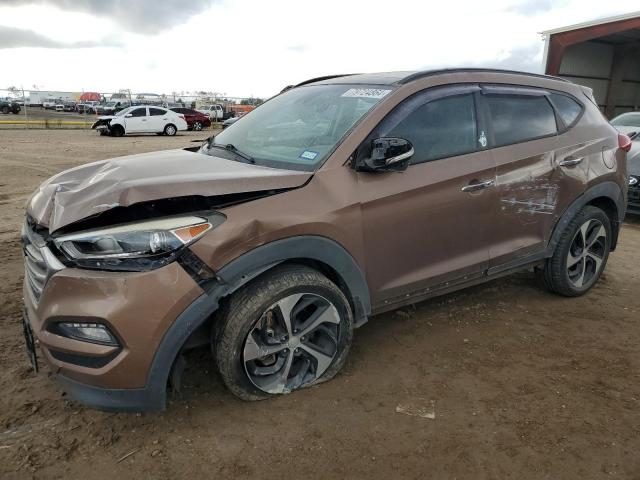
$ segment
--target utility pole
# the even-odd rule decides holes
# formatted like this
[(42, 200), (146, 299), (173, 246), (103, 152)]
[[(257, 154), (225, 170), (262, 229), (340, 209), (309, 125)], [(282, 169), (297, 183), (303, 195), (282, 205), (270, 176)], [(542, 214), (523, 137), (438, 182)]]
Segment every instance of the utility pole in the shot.
[(27, 107), (27, 103), (23, 85), (21, 85), (22, 95), (23, 99), (23, 103), (25, 119), (25, 125), (28, 130), (29, 127), (28, 120)]

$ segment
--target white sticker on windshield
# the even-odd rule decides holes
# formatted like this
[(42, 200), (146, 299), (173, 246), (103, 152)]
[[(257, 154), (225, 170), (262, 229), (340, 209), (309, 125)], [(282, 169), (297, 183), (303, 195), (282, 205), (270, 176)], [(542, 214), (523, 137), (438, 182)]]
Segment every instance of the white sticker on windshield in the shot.
[(301, 158), (309, 160), (313, 160), (320, 154), (317, 152), (306, 150), (300, 155), (300, 159)]
[(382, 98), (388, 94), (392, 90), (388, 89), (359, 88), (351, 88), (345, 92), (340, 96), (344, 97), (371, 98), (378, 99)]

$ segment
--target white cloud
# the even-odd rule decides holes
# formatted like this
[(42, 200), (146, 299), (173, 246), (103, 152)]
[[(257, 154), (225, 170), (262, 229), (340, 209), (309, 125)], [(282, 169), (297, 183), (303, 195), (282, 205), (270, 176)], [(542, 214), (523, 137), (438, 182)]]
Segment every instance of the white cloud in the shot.
[(176, 26), (170, 27), (166, 20), (166, 0), (155, 0), (165, 18), (159, 33), (150, 34), (150, 28), (135, 29), (112, 15), (95, 16), (90, 13), (77, 13), (39, 5), (0, 7), (0, 25), (31, 29), (58, 42), (77, 42), (116, 37), (123, 47), (69, 49), (13, 48), (0, 50), (0, 64), (15, 67), (3, 70), (0, 81), (7, 84), (41, 85), (45, 89), (114, 91), (120, 88), (161, 92), (196, 90), (216, 91), (239, 96), (270, 96), (285, 86), (316, 76), (338, 73), (403, 70), (466, 65), (539, 70), (543, 46), (538, 31), (631, 11), (637, 7), (637, 1), (620, 0), (610, 5), (594, 0), (533, 1), (529, 0), (504, 0), (431, 2), (399, 0), (393, 2), (325, 0), (321, 2), (241, 0), (214, 4), (207, 10), (193, 13), (187, 20), (176, 14)]

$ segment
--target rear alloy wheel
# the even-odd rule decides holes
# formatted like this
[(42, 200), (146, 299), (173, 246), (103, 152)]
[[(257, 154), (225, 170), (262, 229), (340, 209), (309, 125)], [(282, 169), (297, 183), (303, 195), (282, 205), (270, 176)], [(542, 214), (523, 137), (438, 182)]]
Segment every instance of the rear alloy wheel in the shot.
[(543, 268), (536, 271), (538, 277), (547, 289), (564, 296), (578, 296), (587, 292), (597, 281), (605, 267), (610, 250), (611, 242), (611, 226), (609, 218), (601, 209), (591, 206), (585, 206), (567, 226), (562, 234), (552, 257), (547, 260)]
[(596, 219), (590, 219), (583, 223), (574, 236), (567, 256), (566, 267), (569, 280), (575, 288), (580, 289), (587, 285), (591, 284), (595, 281), (595, 277), (599, 274), (607, 251), (608, 239), (607, 233), (604, 227), (600, 221)]
[(192, 129), (195, 131), (200, 131), (203, 129), (203, 125), (201, 122), (197, 121), (195, 122), (194, 123)]
[(220, 372), (226, 384), (233, 393), (245, 400), (257, 400), (291, 392), (332, 378), (342, 366), (346, 358), (352, 338), (352, 315), (348, 302), (339, 288), (318, 272), (302, 266), (290, 266), (276, 269), (236, 292), (225, 307), (214, 332), (214, 348)]
[(176, 135), (177, 131), (177, 129), (173, 124), (169, 124), (165, 126), (164, 130), (164, 134), (168, 136), (172, 136)]

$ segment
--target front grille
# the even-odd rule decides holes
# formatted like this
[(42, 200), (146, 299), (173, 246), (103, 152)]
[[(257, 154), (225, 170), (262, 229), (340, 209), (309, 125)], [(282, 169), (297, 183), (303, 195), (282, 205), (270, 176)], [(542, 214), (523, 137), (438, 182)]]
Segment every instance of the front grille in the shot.
[(26, 281), (35, 303), (39, 301), (47, 282), (51, 275), (64, 267), (53, 255), (46, 245), (45, 237), (47, 233), (45, 229), (36, 225), (31, 218), (27, 218), (24, 225), (22, 233), (22, 240), (25, 268), (25, 277)]
[(633, 186), (629, 187), (628, 192), (628, 201), (631, 203), (640, 203), (640, 184)]

